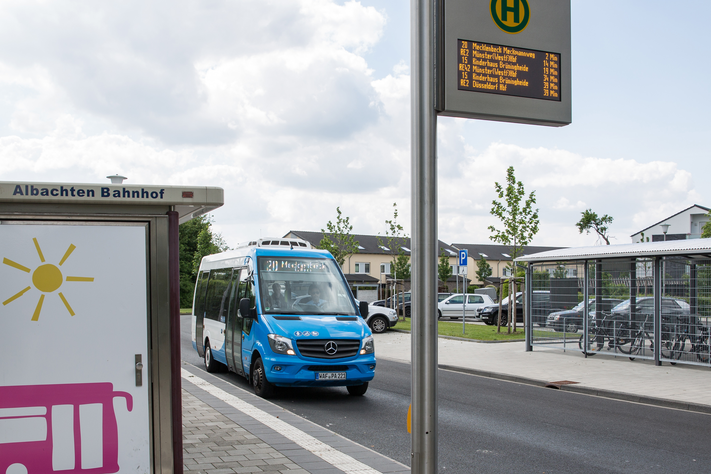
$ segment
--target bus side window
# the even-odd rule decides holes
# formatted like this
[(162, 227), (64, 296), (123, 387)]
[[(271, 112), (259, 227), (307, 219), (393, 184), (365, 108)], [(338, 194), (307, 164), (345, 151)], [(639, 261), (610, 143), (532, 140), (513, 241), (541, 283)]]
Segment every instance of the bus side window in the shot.
[(214, 320), (220, 320), (220, 313), (224, 299), (228, 294), (228, 288), (232, 270), (231, 269), (218, 269), (210, 271), (210, 278), (208, 284), (206, 300), (206, 312), (205, 317)]
[(198, 278), (198, 282), (197, 287), (195, 294), (194, 314), (196, 315), (203, 316), (206, 309), (206, 291), (208, 283), (209, 273), (208, 271), (202, 271)]
[[(247, 271), (242, 271), (241, 273), (238, 293), (239, 297), (238, 301), (244, 298), (249, 298), (251, 307), (255, 306), (255, 297), (252, 283)], [(243, 318), (243, 331), (249, 336), (251, 329), (254, 320), (251, 318)]]
[(222, 296), (219, 313), (218, 321), (224, 323), (227, 318), (227, 314), (229, 306), (230, 299), (230, 295), (232, 291), (233, 284), (232, 271), (228, 271), (229, 275), (229, 279), (226, 286)]

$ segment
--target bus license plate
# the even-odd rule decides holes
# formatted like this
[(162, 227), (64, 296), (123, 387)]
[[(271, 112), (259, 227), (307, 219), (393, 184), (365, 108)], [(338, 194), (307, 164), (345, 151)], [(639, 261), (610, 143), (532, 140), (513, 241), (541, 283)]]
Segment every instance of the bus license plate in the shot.
[(346, 378), (346, 372), (328, 372), (324, 373), (317, 373), (316, 375), (316, 379), (319, 380), (345, 380)]

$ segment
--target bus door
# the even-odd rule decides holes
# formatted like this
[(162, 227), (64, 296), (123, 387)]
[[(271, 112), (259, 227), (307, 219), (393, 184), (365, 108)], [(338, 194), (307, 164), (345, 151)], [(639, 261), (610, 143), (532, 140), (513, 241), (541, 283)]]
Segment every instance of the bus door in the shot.
[[(241, 355), (242, 335), (243, 318), (238, 310), (240, 297), (239, 294), (240, 269), (234, 269), (232, 275), (230, 286), (231, 288), (229, 302), (229, 309), (227, 314), (225, 350), (228, 369), (239, 374), (243, 374), (242, 364), (240, 359)], [(246, 269), (241, 272), (247, 273)]]
[[(245, 374), (250, 373), (251, 354), (254, 347), (255, 339), (254, 331), (252, 329), (255, 320), (250, 318), (244, 318), (237, 309), (237, 313), (242, 321), (241, 348), (242, 354), (242, 366)], [(239, 306), (239, 301), (243, 298), (249, 298), (251, 303), (249, 307), (254, 307), (256, 302), (252, 276), (246, 267), (240, 273), (240, 280), (239, 284), (237, 306)]]
[(203, 332), (204, 326), (204, 320), (206, 308), (206, 293), (209, 276), (209, 271), (202, 271), (198, 277), (198, 281), (195, 294), (194, 313), (196, 318), (195, 329), (195, 339), (197, 351), (200, 357), (204, 357), (204, 336)]

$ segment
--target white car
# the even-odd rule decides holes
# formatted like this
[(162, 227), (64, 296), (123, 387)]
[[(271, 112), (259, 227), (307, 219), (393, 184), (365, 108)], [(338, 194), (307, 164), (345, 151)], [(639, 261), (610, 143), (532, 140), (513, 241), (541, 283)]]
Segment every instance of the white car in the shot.
[[(466, 318), (477, 318), (476, 310), (485, 306), (495, 304), (489, 295), (483, 294), (454, 294), (439, 303), (438, 304), (438, 319), (444, 318), (457, 319), (461, 319), (463, 314), (464, 308), (466, 308)], [(465, 304), (465, 295), (467, 299)]]
[(395, 326), (399, 320), (395, 310), (381, 306), (377, 306), (369, 303), (368, 308), (368, 315), (366, 319), (366, 322), (373, 333), (383, 333), (388, 329)]

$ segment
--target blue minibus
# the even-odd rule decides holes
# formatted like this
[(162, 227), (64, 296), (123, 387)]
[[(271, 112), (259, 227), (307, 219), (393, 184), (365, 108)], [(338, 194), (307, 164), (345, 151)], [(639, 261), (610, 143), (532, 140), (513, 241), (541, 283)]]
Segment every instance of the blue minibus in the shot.
[(257, 395), (266, 398), (273, 394), (275, 386), (299, 387), (328, 386), (345, 386), (351, 395), (363, 395), (374, 376), (376, 364), (373, 335), (365, 321), (367, 314), (367, 302), (356, 303), (341, 269), (329, 252), (312, 248), (309, 243), (300, 239), (265, 239), (253, 241), (223, 253), (207, 256), (202, 259), (195, 288), (192, 317), (192, 343), (209, 372), (228, 370), (244, 376), (249, 380)]

